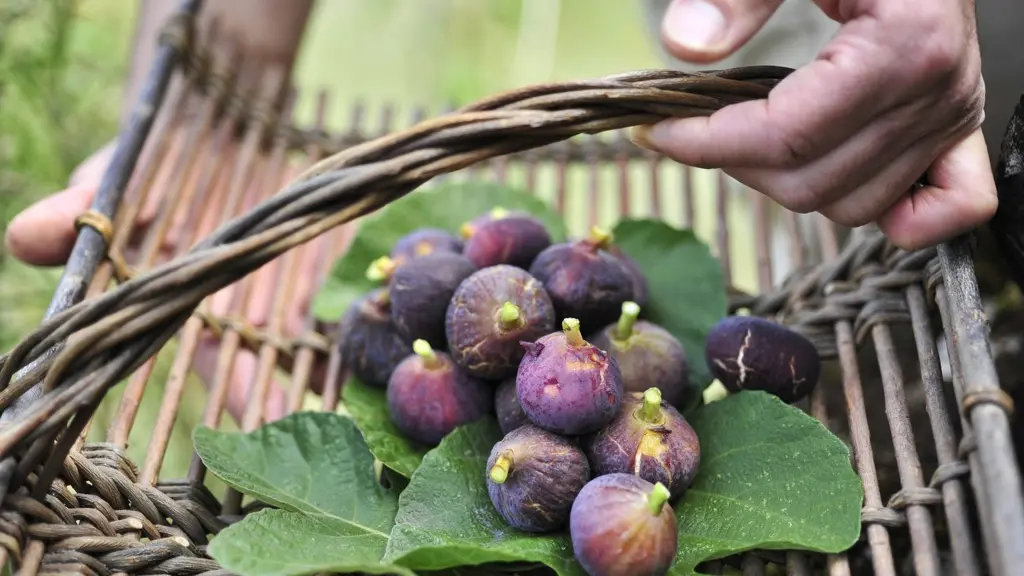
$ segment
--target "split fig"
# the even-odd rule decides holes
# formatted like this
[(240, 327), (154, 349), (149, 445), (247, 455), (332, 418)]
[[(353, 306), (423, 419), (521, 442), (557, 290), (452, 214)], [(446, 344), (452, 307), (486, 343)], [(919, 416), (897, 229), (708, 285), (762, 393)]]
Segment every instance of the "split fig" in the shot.
[(391, 376), (386, 393), (389, 416), (397, 428), (408, 438), (423, 445), (435, 446), (449, 433), (457, 427), (476, 420), (491, 412), (493, 405), (493, 387), (466, 374), (443, 352), (434, 351), (425, 340), (416, 340), (413, 345), (415, 354), (409, 356), (398, 365)]
[(445, 330), (445, 319), (449, 302), (459, 285), (476, 270), (475, 266), (462, 255), (446, 252), (434, 252), (411, 260), (395, 270), (389, 285), (391, 297), (391, 315), (396, 328), (407, 340), (424, 339), (435, 349), (446, 349)]
[(573, 317), (562, 321), (562, 331), (549, 334), (533, 342), (521, 342), (526, 351), (517, 373), (517, 393), (522, 409), (532, 423), (553, 432), (566, 435), (580, 435), (596, 431), (605, 426), (616, 416), (622, 404), (623, 390), (622, 377), (616, 361), (606, 352), (584, 340), (580, 331), (580, 322)]
[(561, 528), (567, 523), (572, 506), (577, 495), (590, 478), (590, 466), (582, 450), (569, 439), (547, 431), (528, 423), (510, 432), (492, 448), (487, 464), (488, 477), (487, 482), (489, 496), (495, 508), (508, 524), (519, 530), (536, 533), (550, 532)]
[(519, 341), (533, 341), (555, 330), (555, 311), (550, 299), (540, 283), (524, 270), (510, 265), (496, 265), (474, 272), (461, 283), (452, 297), (447, 309), (445, 326), (449, 352), (456, 363), (472, 375), (484, 379), (498, 380), (514, 375), (525, 352)]
[(821, 368), (820, 356), (814, 344), (801, 334), (783, 325), (756, 316), (728, 316), (719, 321), (708, 333), (705, 348), (706, 360), (714, 376), (733, 394), (742, 390), (759, 390), (775, 395), (785, 402), (793, 403), (807, 396), (817, 383)]
[(464, 248), (464, 244), (462, 240), (449, 232), (438, 228), (419, 228), (405, 235), (396, 242), (389, 255), (396, 265), (400, 266), (413, 258), (441, 251), (455, 253), (461, 253)]
[(465, 244), (463, 254), (479, 268), (483, 268), (500, 264), (505, 264), (527, 269), (540, 252), (551, 245), (552, 240), (549, 232), (539, 219), (525, 212), (509, 212), (497, 209), (490, 213), (488, 218), (475, 220), (463, 228), (464, 234), (468, 234)]
[(631, 473), (653, 483), (661, 483), (669, 489), (672, 499), (678, 499), (691, 484), (698, 470), (700, 461), (700, 447), (696, 432), (675, 408), (663, 402), (659, 388), (652, 387), (642, 393), (631, 392), (625, 396), (622, 410), (610, 424), (598, 432), (583, 439), (582, 445), (593, 467), (595, 475), (618, 473)]
[(668, 572), (676, 558), (678, 543), (678, 528), (673, 509), (668, 503), (669, 490), (660, 483), (651, 483), (631, 474), (615, 473), (596, 477), (586, 484), (576, 497), (570, 513), (570, 536), (575, 557), (589, 576), (662, 576)]
[(376, 289), (356, 301), (347, 309), (338, 326), (340, 355), (344, 366), (348, 367), (354, 376), (367, 385), (382, 389), (386, 387), (392, 373), (398, 364), (413, 352), (411, 345), (399, 334), (390, 317), (390, 302), (387, 289)]
[(609, 325), (591, 338), (592, 343), (599, 348), (605, 350), (616, 360), (623, 378), (624, 391), (640, 393), (652, 385), (658, 388), (666, 402), (675, 407), (681, 406), (690, 392), (689, 365), (683, 346), (670, 332), (652, 322), (638, 319), (641, 306), (630, 300), (622, 305), (621, 314), (617, 322)]
[(531, 275), (541, 281), (553, 301), (559, 320), (569, 317), (583, 319), (596, 328), (615, 321), (624, 302), (634, 300), (634, 280), (627, 266), (619, 259), (606, 250), (611, 240), (610, 234), (595, 226), (587, 238), (572, 242), (553, 244), (540, 253), (533, 262), (529, 269)]
[(530, 423), (519, 402), (516, 391), (516, 377), (512, 376), (501, 383), (497, 388), (495, 394), (495, 411), (502, 434), (507, 434), (519, 427)]

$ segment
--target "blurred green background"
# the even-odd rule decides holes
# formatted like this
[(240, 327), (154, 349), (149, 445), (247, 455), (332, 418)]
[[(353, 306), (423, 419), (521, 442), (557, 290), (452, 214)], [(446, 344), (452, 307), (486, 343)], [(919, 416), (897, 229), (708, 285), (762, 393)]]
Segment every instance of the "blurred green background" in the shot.
[[(326, 89), (330, 92), (329, 129), (343, 129), (356, 100), (369, 104), (371, 116), (384, 100), (397, 105), (400, 118), (410, 118), (414, 106), (421, 105), (435, 111), (450, 103), (466, 103), (504, 90), (534, 83), (598, 76), (661, 65), (651, 39), (646, 36), (640, 2), (613, 0), (320, 0), (314, 10), (294, 75), (301, 97), (296, 113), (301, 121), (310, 121), (315, 90)], [(125, 0), (0, 0), (0, 227), (33, 201), (61, 189), (77, 164), (114, 136), (138, 3)], [(0, 251), (0, 346), (7, 351), (41, 319), (61, 270), (26, 267)], [(180, 477), (187, 468), (190, 456), (189, 435), (201, 416), (203, 388), (191, 382), (161, 476)], [(162, 394), (162, 382), (172, 353), (164, 353), (146, 393), (131, 439), (130, 454), (141, 463)], [(698, 207), (696, 232), (713, 245), (714, 203), (705, 186)], [(101, 441), (123, 386), (110, 391), (89, 435)], [(582, 200), (586, 173), (574, 175), (571, 205)], [(679, 185), (679, 169), (668, 167), (666, 189)], [(676, 216), (682, 213), (680, 199), (669, 198), (665, 209)], [(750, 288), (751, 276), (735, 277), (735, 284)], [(698, 183), (709, 183), (711, 172), (697, 171)], [(750, 235), (749, 226), (739, 225), (732, 235)], [(611, 167), (600, 176), (611, 183), (616, 175)], [(744, 209), (736, 208), (729, 219), (744, 218)], [(644, 205), (647, 196), (637, 196), (636, 203)]]

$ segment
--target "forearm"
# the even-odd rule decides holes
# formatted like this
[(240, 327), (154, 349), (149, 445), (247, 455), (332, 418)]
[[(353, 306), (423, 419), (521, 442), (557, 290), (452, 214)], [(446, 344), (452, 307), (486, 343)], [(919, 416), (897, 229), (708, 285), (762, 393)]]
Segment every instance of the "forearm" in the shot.
[[(286, 73), (290, 73), (314, 0), (205, 0), (201, 7), (197, 29), (202, 30), (212, 19), (217, 18), (220, 36), (230, 36), (238, 39), (246, 56), (256, 58), (268, 64), (284, 65)], [(139, 94), (157, 50), (160, 33), (168, 18), (179, 8), (180, 0), (142, 0), (140, 7), (125, 88), (125, 99), (122, 106), (121, 123), (125, 122)]]

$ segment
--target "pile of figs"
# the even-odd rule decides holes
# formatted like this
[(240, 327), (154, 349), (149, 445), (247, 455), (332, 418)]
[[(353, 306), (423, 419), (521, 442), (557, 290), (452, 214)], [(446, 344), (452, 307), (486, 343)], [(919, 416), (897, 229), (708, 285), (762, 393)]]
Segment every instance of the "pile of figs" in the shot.
[[(458, 235), (436, 228), (421, 228), (406, 235), (370, 266), (366, 276), (382, 284), (351, 305), (340, 322), (342, 363), (363, 383), (386, 391), (389, 419), (410, 441), (433, 447), (454, 429), (489, 414), (495, 415), (503, 435), (489, 454), (484, 481), (494, 508), (511, 527), (534, 534), (569, 529), (575, 556), (589, 575), (659, 575), (668, 572), (676, 556), (678, 534), (673, 506), (693, 482), (700, 463), (700, 440), (680, 411), (692, 392), (686, 350), (668, 330), (640, 317), (648, 298), (648, 282), (636, 263), (615, 246), (609, 233), (596, 227), (584, 238), (555, 243), (542, 221), (528, 213), (497, 208), (462, 225)], [(792, 402), (806, 395), (817, 381), (820, 362), (813, 344), (784, 326), (744, 315), (724, 319), (709, 333), (705, 353), (710, 368), (727, 390), (760, 389)]]

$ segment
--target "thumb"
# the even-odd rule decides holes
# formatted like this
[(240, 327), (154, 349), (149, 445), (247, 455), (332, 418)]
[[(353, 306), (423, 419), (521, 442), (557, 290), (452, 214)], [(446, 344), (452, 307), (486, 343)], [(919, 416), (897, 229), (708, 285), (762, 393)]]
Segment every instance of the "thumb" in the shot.
[(57, 266), (65, 263), (73, 247), (77, 234), (75, 227), (75, 219), (90, 206), (97, 187), (91, 183), (72, 186), (58, 193), (40, 200), (17, 215), (10, 223), (4, 239), (7, 250), (17, 259), (30, 265), (41, 266)]
[(765, 23), (778, 8), (784, 0), (673, 0), (662, 18), (661, 35), (666, 49), (675, 57), (692, 63), (711, 63), (727, 57), (748, 41)]

